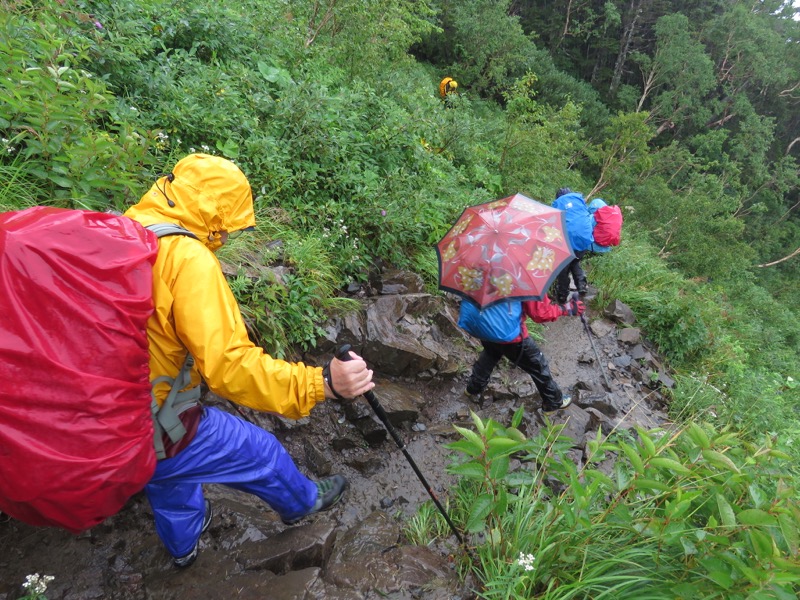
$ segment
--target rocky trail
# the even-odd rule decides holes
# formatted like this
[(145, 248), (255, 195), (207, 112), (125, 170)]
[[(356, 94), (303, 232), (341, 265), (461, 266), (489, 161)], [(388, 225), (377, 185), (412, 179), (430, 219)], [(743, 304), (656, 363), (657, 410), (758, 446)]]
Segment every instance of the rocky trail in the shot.
[[(253, 497), (215, 484), (205, 490), (214, 504), (215, 518), (201, 540), (199, 558), (191, 568), (177, 571), (156, 536), (148, 503), (142, 494), (135, 495), (120, 513), (81, 535), (32, 527), (0, 515), (0, 600), (15, 600), (24, 595), (21, 585), (29, 574), (53, 575), (46, 594), (48, 600), (214, 598), (268, 598), (272, 600), (473, 599), (472, 581), (460, 582), (454, 568), (455, 539), (432, 547), (411, 546), (403, 536), (403, 526), (430, 496), (363, 397), (350, 406), (327, 402), (316, 407), (310, 417), (297, 422), (246, 410), (239, 414), (278, 435), (302, 470), (314, 478), (342, 472), (351, 484), (343, 501), (332, 509), (287, 528), (269, 508)], [(479, 348), (455, 326), (456, 307), (452, 300), (425, 294), (417, 277), (401, 273), (387, 273), (378, 285), (360, 292), (363, 312), (329, 324), (329, 341), (319, 346), (320, 355), (303, 357), (308, 363), (319, 364), (334, 351), (333, 341), (352, 344), (376, 372), (376, 395), (418, 467), (443, 503), (454, 480), (446, 471), (451, 459), (443, 444), (458, 439), (452, 424), (471, 427), (470, 410), (506, 425), (519, 405), (525, 405), (524, 431), (532, 436), (544, 422), (537, 393), (528, 376), (503, 361), (479, 404), (462, 395), (467, 374)], [(640, 425), (648, 429), (666, 422), (663, 388), (672, 382), (625, 306), (615, 302), (609, 307), (591, 306), (585, 319), (565, 317), (542, 327), (542, 349), (561, 388), (573, 392), (574, 404), (552, 420), (566, 423), (565, 433), (575, 441), (570, 456), (581, 464), (586, 441), (601, 431)], [(236, 413), (226, 401), (210, 396), (206, 401)]]

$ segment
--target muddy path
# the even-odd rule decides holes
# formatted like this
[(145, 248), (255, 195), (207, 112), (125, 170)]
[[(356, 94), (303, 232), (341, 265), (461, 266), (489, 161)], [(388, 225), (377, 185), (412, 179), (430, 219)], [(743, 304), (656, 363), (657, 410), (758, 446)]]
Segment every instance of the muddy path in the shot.
[[(177, 571), (156, 536), (149, 506), (142, 493), (134, 496), (120, 513), (77, 537), (59, 530), (32, 527), (0, 515), (0, 600), (15, 600), (23, 595), (22, 584), (30, 573), (55, 576), (46, 593), (48, 600), (211, 598), (329, 599), (344, 600), (427, 598), (449, 600), (473, 598), (472, 582), (458, 580), (452, 555), (460, 551), (453, 542), (430, 548), (409, 545), (401, 528), (430, 497), (392, 438), (366, 438), (352, 425), (352, 417), (343, 406), (330, 402), (317, 406), (309, 418), (296, 422), (247, 411), (244, 416), (271, 431), (282, 440), (302, 470), (313, 477), (342, 472), (351, 484), (343, 503), (288, 529), (269, 508), (253, 497), (221, 486), (206, 486), (216, 514), (209, 530), (201, 540), (199, 558), (191, 568)], [(622, 413), (616, 420), (655, 426), (665, 420), (662, 396), (637, 378), (630, 365), (644, 364), (643, 347), (619, 341), (620, 326), (597, 314), (588, 315), (594, 334), (590, 338), (580, 318), (564, 318), (544, 326), (542, 348), (559, 385), (566, 390), (576, 389), (583, 401), (557, 417), (573, 428), (576, 438), (594, 427), (592, 405), (596, 398), (613, 396)], [(457, 439), (452, 424), (470, 425), (469, 410), (505, 423), (521, 404), (526, 408), (525, 425), (530, 436), (542, 423), (539, 401), (528, 376), (502, 362), (481, 405), (470, 401), (462, 395), (469, 363), (455, 377), (394, 381), (377, 377), (376, 396), (400, 390), (418, 399), (416, 418), (397, 427), (409, 453), (442, 501), (455, 480), (446, 471), (451, 458), (443, 444)], [(211, 398), (220, 408), (235, 412), (227, 402)], [(370, 411), (364, 399), (356, 410)]]

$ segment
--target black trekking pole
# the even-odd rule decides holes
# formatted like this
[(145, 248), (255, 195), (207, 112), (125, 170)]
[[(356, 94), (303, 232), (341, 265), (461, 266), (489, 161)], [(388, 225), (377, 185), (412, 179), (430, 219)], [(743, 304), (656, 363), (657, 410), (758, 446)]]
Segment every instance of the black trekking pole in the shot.
[(604, 379), (609, 392), (611, 392), (612, 388), (601, 362), (598, 352), (596, 348), (593, 340), (593, 336), (590, 330), (587, 322), (584, 315), (581, 313), (580, 318), (583, 324), (585, 330), (589, 338), (596, 359)]
[[(364, 395), (375, 413), (402, 452), (415, 473), (423, 485), (459, 542), (467, 551), (471, 559), (472, 556), (463, 539), (459, 531), (449, 517), (445, 509), (440, 502), (429, 484), (408, 452), (404, 443), (393, 426), (392, 426), (384, 409), (377, 399), (372, 391), (367, 391)], [(349, 354), (351, 345), (344, 345), (336, 351), (335, 356), (338, 359), (345, 362), (353, 359)]]

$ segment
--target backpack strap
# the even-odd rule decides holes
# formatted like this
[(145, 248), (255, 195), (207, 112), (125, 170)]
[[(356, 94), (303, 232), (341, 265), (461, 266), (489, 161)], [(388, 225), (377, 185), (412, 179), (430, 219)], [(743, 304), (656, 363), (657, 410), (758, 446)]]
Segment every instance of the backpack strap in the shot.
[[(154, 445), (158, 460), (166, 458), (163, 436), (166, 432), (172, 442), (176, 443), (186, 434), (186, 430), (179, 417), (182, 412), (198, 404), (201, 394), (200, 385), (185, 391), (180, 391), (191, 383), (191, 373), (194, 363), (193, 357), (188, 354), (181, 369), (174, 379), (167, 376), (158, 377), (151, 382), (151, 409), (154, 427)], [(198, 239), (196, 235), (181, 226), (171, 223), (159, 223), (145, 227), (156, 234), (158, 238), (177, 235), (182, 235)], [(170, 390), (163, 404), (159, 406), (154, 393), (155, 386), (165, 381), (171, 385)]]
[(199, 239), (197, 236), (181, 226), (171, 223), (159, 223), (151, 225), (145, 227), (154, 232), (157, 236), (159, 238), (167, 236), (180, 235), (191, 237), (195, 239)]
[(186, 434), (186, 430), (179, 417), (182, 412), (198, 404), (201, 394), (200, 385), (184, 391), (180, 391), (191, 383), (191, 373), (194, 363), (193, 357), (188, 354), (180, 371), (174, 379), (167, 376), (159, 377), (152, 381), (153, 390), (157, 384), (164, 382), (170, 383), (170, 390), (163, 404), (159, 407), (153, 391), (151, 391), (151, 407), (154, 423), (154, 444), (158, 458), (163, 460), (166, 456), (163, 440), (163, 434), (167, 434), (172, 442), (176, 443)]

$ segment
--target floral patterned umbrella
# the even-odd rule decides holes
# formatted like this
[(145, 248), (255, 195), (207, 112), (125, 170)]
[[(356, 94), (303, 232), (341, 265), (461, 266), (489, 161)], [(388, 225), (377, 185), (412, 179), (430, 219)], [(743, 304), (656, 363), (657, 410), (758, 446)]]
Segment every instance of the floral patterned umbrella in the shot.
[(559, 271), (575, 258), (566, 233), (565, 212), (538, 202), (519, 193), (502, 199), (466, 208), (454, 225), (436, 246), (439, 263), (439, 288), (457, 294), (474, 302), (481, 308), (506, 300), (541, 300)]

